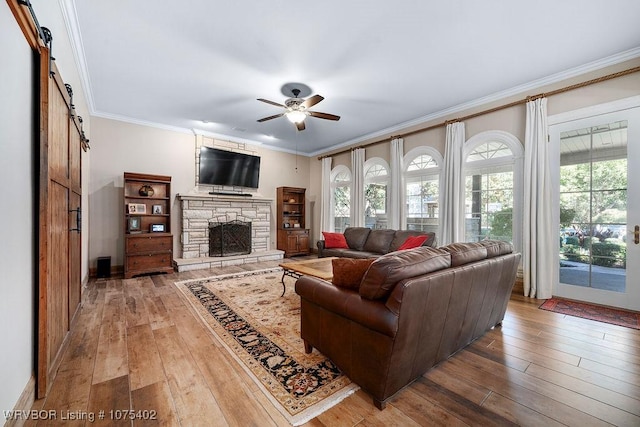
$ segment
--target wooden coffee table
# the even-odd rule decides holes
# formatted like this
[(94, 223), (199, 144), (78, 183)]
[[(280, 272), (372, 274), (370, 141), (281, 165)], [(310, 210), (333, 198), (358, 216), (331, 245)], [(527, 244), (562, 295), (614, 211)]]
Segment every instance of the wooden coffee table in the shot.
[(284, 281), (285, 276), (288, 276), (297, 279), (305, 275), (316, 277), (324, 280), (331, 281), (333, 276), (332, 267), (332, 260), (337, 258), (335, 257), (327, 257), (323, 258), (313, 259), (308, 260), (288, 262), (279, 264), (280, 267), (283, 268), (283, 275), (281, 280), (283, 287), (283, 291), (282, 295), (283, 297), (286, 289)]

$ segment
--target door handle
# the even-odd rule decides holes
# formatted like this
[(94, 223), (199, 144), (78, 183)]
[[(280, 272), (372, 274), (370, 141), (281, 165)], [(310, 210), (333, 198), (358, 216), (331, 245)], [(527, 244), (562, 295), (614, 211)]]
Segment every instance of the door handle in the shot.
[(71, 212), (76, 212), (76, 228), (73, 228), (69, 230), (71, 231), (75, 231), (79, 233), (81, 232), (81, 207), (76, 208), (78, 209), (72, 209), (68, 211)]
[(639, 244), (640, 242), (640, 227), (639, 225), (635, 225), (633, 235), (634, 233), (634, 242), (635, 244)]

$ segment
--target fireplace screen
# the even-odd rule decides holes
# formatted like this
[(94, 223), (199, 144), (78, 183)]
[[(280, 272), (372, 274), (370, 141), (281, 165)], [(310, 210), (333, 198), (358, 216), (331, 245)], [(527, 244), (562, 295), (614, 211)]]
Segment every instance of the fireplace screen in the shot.
[(251, 222), (246, 222), (236, 220), (227, 222), (209, 224), (209, 256), (227, 256), (245, 254), (251, 254)]

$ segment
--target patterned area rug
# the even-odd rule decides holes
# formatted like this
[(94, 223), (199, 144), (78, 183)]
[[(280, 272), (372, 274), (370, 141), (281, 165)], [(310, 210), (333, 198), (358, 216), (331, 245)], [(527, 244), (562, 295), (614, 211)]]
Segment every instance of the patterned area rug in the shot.
[(293, 426), (303, 424), (336, 404), (358, 389), (331, 361), (315, 350), (310, 354), (305, 354), (303, 342), (300, 336), (300, 298), (292, 289), (292, 280), (287, 278), (287, 291), (281, 298), (282, 286), (281, 281), (282, 273), (279, 268), (235, 275), (219, 276), (175, 283), (214, 335), (241, 365), (270, 400)]
[(640, 313), (626, 310), (612, 308), (574, 301), (557, 298), (550, 298), (539, 307), (546, 310), (567, 315), (589, 319), (617, 325), (635, 329), (640, 329)]

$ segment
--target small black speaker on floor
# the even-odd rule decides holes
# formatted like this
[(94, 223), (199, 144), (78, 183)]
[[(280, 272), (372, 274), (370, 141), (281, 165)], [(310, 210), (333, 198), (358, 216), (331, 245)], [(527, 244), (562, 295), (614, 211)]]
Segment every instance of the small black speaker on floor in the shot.
[(96, 273), (97, 278), (109, 278), (111, 270), (111, 256), (106, 256), (104, 257), (98, 257), (97, 260), (97, 275)]

